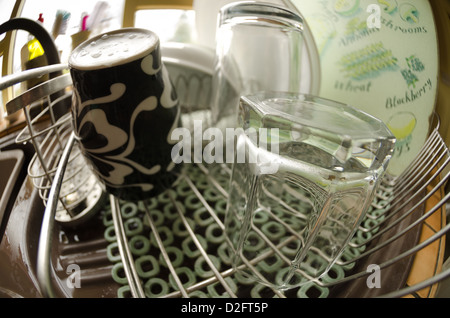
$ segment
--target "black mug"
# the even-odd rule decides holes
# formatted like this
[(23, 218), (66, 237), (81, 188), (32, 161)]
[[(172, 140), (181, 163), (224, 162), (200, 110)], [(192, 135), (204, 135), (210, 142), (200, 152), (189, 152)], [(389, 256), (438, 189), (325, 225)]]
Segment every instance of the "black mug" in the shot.
[(162, 63), (158, 36), (149, 30), (134, 28), (125, 28), (99, 35), (82, 43), (72, 53), (69, 59), (70, 70), (74, 90), (72, 108), (73, 125), (75, 134), (81, 145), (82, 151), (105, 190), (120, 199), (134, 201), (146, 199), (157, 195), (173, 184), (177, 177), (177, 173), (180, 167), (172, 161), (171, 150), (175, 142), (170, 139), (172, 130), (180, 125), (180, 109), (176, 94), (166, 69)]

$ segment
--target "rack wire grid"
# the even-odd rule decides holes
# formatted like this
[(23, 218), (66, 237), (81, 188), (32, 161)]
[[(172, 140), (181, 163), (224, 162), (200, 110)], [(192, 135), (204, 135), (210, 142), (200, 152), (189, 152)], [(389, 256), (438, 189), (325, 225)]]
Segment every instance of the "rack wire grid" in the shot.
[[(407, 277), (414, 270), (411, 265), (420, 254), (433, 244), (442, 246), (450, 225), (445, 225), (445, 208), (449, 194), (444, 190), (448, 179), (449, 150), (439, 134), (437, 123), (417, 159), (398, 178), (385, 177), (364, 220), (342, 255), (326, 276), (286, 291), (276, 290), (261, 284), (257, 284), (239, 275), (231, 265), (224, 223), (231, 169), (229, 164), (186, 163), (175, 185), (157, 197), (137, 203), (121, 201), (111, 196), (105, 201), (103, 195), (91, 190), (97, 188), (94, 182), (89, 189), (80, 189), (85, 180), (74, 184), (73, 178), (79, 171), (79, 148), (70, 127), (69, 112), (57, 117), (52, 109), (62, 100), (69, 100), (71, 93), (71, 83), (67, 73), (48, 81), (26, 92), (7, 105), (8, 113), (24, 109), (28, 123), (16, 142), (33, 142), (37, 156), (30, 162), (29, 173), (46, 206), (43, 218), (38, 250), (37, 275), (44, 296), (52, 297), (57, 295), (52, 280), (54, 273), (51, 260), (53, 231), (57, 222), (59, 226), (79, 225), (93, 214), (100, 215), (103, 224), (104, 238), (107, 242), (106, 254), (111, 264), (110, 274), (118, 286), (117, 297), (323, 297), (399, 297), (415, 295), (426, 289), (428, 295), (433, 296), (439, 283), (450, 277), (450, 268), (442, 271), (442, 261), (437, 265), (437, 269), (425, 278), (411, 282)], [(208, 102), (211, 90), (211, 73), (185, 68), (180, 65), (167, 65), (176, 69), (177, 78), (173, 78), (184, 115), (184, 124), (191, 128), (194, 119), (202, 118), (207, 121)], [(286, 260), (272, 258), (278, 250), (295, 253), (295, 246), (290, 245), (289, 236), (275, 238), (279, 233), (269, 227), (255, 239), (255, 248), (270, 247), (262, 256), (264, 265), (252, 266), (257, 260), (247, 260), (257, 275), (282, 275), (277, 264)], [(1, 79), (0, 89), (28, 79), (67, 69), (67, 65), (53, 65)], [(383, 288), (368, 288), (368, 265), (376, 264), (381, 271)], [(418, 239), (418, 234), (430, 218), (437, 215), (442, 222), (429, 237)], [(29, 107), (38, 100), (46, 100), (43, 111), (33, 119), (29, 116)], [(82, 208), (67, 209), (67, 200), (76, 193)], [(38, 129), (44, 112), (49, 118), (50, 124)], [(56, 99), (52, 100), (51, 96), (60, 91), (65, 92)]]

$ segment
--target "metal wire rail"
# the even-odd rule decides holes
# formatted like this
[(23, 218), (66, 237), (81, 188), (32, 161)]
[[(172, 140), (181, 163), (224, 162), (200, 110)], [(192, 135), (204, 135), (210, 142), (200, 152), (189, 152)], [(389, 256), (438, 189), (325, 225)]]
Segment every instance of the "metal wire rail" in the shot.
[[(404, 175), (395, 180), (387, 180), (377, 196), (368, 215), (367, 222), (358, 229), (362, 233), (370, 233), (374, 226), (381, 229), (365, 240), (355, 240), (350, 244), (349, 249), (357, 250), (369, 246), (365, 251), (350, 258), (339, 260), (338, 266), (344, 268), (356, 263), (399, 240), (411, 230), (421, 225), (430, 216), (443, 207), (448, 200), (449, 194), (442, 197), (438, 204), (434, 205), (417, 218), (412, 219), (405, 228), (398, 232), (394, 231), (388, 238), (370, 247), (370, 243), (391, 230), (400, 222), (421, 206), (431, 196), (442, 189), (448, 178), (449, 172), (443, 178), (439, 177), (448, 165), (448, 150), (436, 130), (431, 135), (419, 158)], [(175, 210), (171, 212), (180, 220), (199, 252), (211, 270), (211, 275), (186, 287), (182, 280), (179, 268), (169, 256), (170, 245), (166, 244), (159, 233), (161, 228), (151, 210), (156, 206), (150, 201), (143, 203), (146, 219), (154, 236), (158, 249), (174, 279), (175, 291), (165, 293), (162, 297), (188, 297), (214, 284), (221, 284), (226, 297), (240, 297), (233, 280), (226, 280), (235, 274), (234, 270), (230, 267), (222, 271), (197, 235), (194, 224), (190, 222), (186, 210), (176, 198), (170, 190), (166, 195), (166, 200), (171, 202)], [(131, 243), (124, 226), (123, 208), (130, 203), (121, 202), (110, 196), (112, 217), (123, 268), (127, 279), (124, 287), (129, 288), (132, 297), (147, 297), (142, 281), (136, 266), (136, 258), (130, 250)], [(198, 163), (195, 168), (190, 167), (186, 170), (194, 170), (195, 174), (183, 173), (179, 181), (185, 183), (191, 192), (195, 194), (202, 206), (214, 221), (220, 231), (225, 229), (221, 218), (204, 194), (204, 189), (199, 189), (196, 185), (199, 173), (203, 174), (215, 188), (220, 196), (227, 198), (226, 182), (215, 179), (215, 175), (210, 168)], [(450, 228), (448, 224), (432, 236), (395, 256), (378, 264), (381, 270), (394, 265), (403, 259), (415, 254), (445, 235)], [(378, 296), (383, 297), (401, 297), (430, 286), (450, 276), (449, 269), (415, 285), (388, 292)], [(353, 272), (349, 275), (340, 275), (334, 280), (317, 280), (311, 283), (322, 291), (366, 277), (370, 274), (365, 270)], [(396, 186), (410, 179), (421, 178), (416, 171), (422, 170), (425, 175), (430, 175), (424, 183), (418, 184), (420, 190), (400, 188), (399, 195), (395, 195)], [(290, 242), (288, 237), (283, 243), (272, 247), (274, 251), (263, 254), (259, 258), (266, 258)], [(249, 260), (246, 264), (262, 277), (258, 268), (252, 265), (258, 260)], [(272, 290), (273, 295), (279, 297), (290, 297), (280, 290)], [(403, 196), (408, 196), (407, 202), (412, 204), (412, 208), (404, 209)], [(426, 195), (415, 200), (422, 193), (421, 188), (430, 187)], [(229, 167), (221, 165), (221, 171), (230, 174)], [(259, 232), (264, 242), (270, 242), (270, 238)], [(397, 217), (394, 222), (389, 220)]]

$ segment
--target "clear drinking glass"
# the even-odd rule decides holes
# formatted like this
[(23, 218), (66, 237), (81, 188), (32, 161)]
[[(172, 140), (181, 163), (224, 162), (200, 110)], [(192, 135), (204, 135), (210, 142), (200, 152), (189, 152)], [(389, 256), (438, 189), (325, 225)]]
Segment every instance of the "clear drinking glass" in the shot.
[(395, 139), (383, 122), (350, 106), (308, 95), (270, 92), (263, 92), (240, 98), (239, 122), (242, 129), (237, 138), (225, 225), (233, 257), (233, 267), (244, 276), (281, 290), (299, 286), (313, 279), (317, 279), (324, 275), (336, 261), (355, 232), (372, 200), (376, 189), (385, 171), (393, 151)]
[(298, 14), (287, 9), (270, 3), (246, 1), (232, 3), (221, 8), (218, 17), (218, 26), (216, 32), (216, 57), (212, 85), (211, 117), (213, 126), (221, 128), (236, 127), (239, 100), (240, 96), (264, 90), (273, 90), (317, 94), (319, 89), (320, 75), (319, 59), (316, 47), (311, 33), (303, 18)]

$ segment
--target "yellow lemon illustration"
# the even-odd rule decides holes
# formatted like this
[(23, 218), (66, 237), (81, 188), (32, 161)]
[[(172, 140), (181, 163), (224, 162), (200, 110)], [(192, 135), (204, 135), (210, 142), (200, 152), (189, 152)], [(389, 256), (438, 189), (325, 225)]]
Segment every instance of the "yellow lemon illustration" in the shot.
[(412, 133), (416, 125), (417, 121), (415, 117), (412, 113), (408, 112), (400, 112), (391, 117), (387, 124), (388, 127), (397, 139), (398, 140), (403, 140), (409, 137)]
[(359, 6), (359, 0), (336, 0), (334, 7), (335, 11), (340, 14), (344, 16), (349, 16), (353, 14), (358, 10)]

